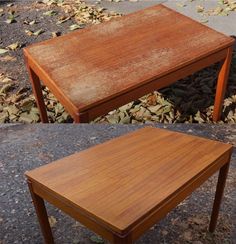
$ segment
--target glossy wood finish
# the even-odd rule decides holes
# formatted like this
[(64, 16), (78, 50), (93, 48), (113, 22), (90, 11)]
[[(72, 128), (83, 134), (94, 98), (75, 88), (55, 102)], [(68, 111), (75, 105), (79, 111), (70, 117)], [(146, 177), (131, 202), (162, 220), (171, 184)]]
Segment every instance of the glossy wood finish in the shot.
[[(161, 88), (216, 62), (228, 58), (219, 77), (219, 83), (217, 91), (216, 109), (214, 113), (214, 120), (219, 118), (224, 90), (220, 87), (225, 87), (227, 79), (227, 68), (230, 62), (230, 55), (227, 56), (228, 48), (232, 47), (234, 40), (168, 8), (163, 5), (157, 5), (117, 19), (78, 31), (56, 38), (32, 45), (24, 49), (24, 53), (29, 66), (58, 99), (77, 122), (87, 122), (97, 116), (101, 115), (124, 104), (140, 97), (148, 92)], [(35, 98), (40, 100), (37, 105), (42, 106), (39, 87)], [(171, 79), (167, 78), (171, 75)], [(164, 82), (161, 80), (169, 80)]]
[[(218, 170), (222, 168), (221, 172), (225, 171), (223, 166), (229, 163), (232, 149), (232, 145), (180, 133), (149, 127), (139, 130), (101, 144), (26, 173), (27, 178), (32, 182), (32, 187), (35, 194), (48, 201), (99, 234), (113, 243), (131, 243), (162, 218)], [(216, 222), (223, 191), (222, 185), (226, 178), (226, 174), (220, 173), (212, 220), (212, 227)]]
[(209, 227), (209, 231), (213, 233), (215, 230), (217, 223), (218, 216), (219, 214), (220, 206), (223, 195), (224, 190), (227, 176), (229, 168), (229, 163), (227, 163), (220, 169), (217, 186), (216, 190), (215, 199), (211, 216), (211, 219)]
[(46, 244), (53, 244), (54, 242), (51, 229), (50, 226), (47, 213), (45, 206), (44, 201), (41, 197), (34, 193), (31, 181), (28, 180), (28, 185), (31, 195), (36, 212), (39, 222), (44, 238)]

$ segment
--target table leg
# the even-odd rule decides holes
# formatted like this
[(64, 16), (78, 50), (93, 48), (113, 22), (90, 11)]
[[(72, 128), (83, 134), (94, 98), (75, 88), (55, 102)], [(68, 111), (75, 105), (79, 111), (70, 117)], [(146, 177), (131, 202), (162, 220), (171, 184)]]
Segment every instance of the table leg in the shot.
[(40, 114), (41, 121), (44, 123), (48, 123), (48, 118), (46, 108), (43, 97), (42, 89), (39, 77), (38, 77), (32, 69), (27, 65), (27, 67), (29, 74), (31, 82), (34, 95), (36, 99), (37, 106), (39, 110)]
[(116, 236), (114, 236), (114, 239), (113, 244), (132, 244), (133, 242), (129, 236), (122, 237)]
[(29, 181), (28, 180), (28, 184), (31, 195), (36, 212), (41, 229), (46, 244), (53, 244), (54, 242), (52, 233), (50, 225), (48, 219), (48, 217), (44, 202), (44, 200), (36, 194), (34, 192), (32, 187), (32, 183)]
[(225, 185), (229, 168), (229, 163), (227, 163), (221, 168), (219, 173), (217, 186), (216, 189), (215, 198), (212, 211), (210, 224), (209, 226), (209, 230), (212, 234), (214, 232), (217, 224), (218, 215), (219, 215), (220, 206), (223, 195)]
[(233, 49), (232, 47), (228, 49), (227, 55), (220, 70), (218, 77), (217, 86), (216, 90), (214, 106), (213, 117), (213, 121), (215, 122), (219, 120), (221, 116), (222, 107), (225, 93), (226, 89), (227, 82), (229, 74), (230, 66), (232, 57), (232, 53)]
[(74, 123), (89, 123), (89, 119), (88, 112), (84, 112), (82, 113), (78, 113), (74, 119)]

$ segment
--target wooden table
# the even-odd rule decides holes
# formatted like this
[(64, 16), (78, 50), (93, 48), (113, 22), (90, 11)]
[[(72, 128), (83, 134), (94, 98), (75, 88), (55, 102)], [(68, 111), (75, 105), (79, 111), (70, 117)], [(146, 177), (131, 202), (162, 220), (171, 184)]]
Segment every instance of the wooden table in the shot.
[(156, 6), (139, 11), (117, 19), (81, 30), (53, 39), (32, 45), (24, 49), (25, 57), (42, 122), (48, 122), (48, 119), (41, 89), (40, 80), (45, 84), (61, 103), (73, 118), (75, 122), (88, 122), (93, 119), (153, 91), (167, 86), (178, 80), (219, 61), (224, 61), (219, 74), (214, 107), (213, 120), (216, 121), (220, 119), (222, 106), (228, 77), (234, 39), (209, 28), (162, 5)]
[(92, 230), (99, 234), (113, 243), (132, 243), (153, 225), (162, 218), (216, 172), (220, 170), (216, 193), (209, 230), (213, 232), (216, 226), (219, 209), (228, 170), (232, 149), (232, 145), (180, 133), (150, 127), (146, 127), (75, 154), (28, 172), (26, 172), (29, 187), (44, 237), (46, 243), (54, 243), (44, 204), (44, 199), (51, 203)]

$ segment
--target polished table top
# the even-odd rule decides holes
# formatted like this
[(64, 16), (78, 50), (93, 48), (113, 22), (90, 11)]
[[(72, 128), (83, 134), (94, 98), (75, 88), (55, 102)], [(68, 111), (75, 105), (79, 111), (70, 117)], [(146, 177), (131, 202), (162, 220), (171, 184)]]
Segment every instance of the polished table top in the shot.
[(230, 157), (232, 146), (227, 144), (181, 133), (151, 127), (147, 127), (114, 139), (33, 170), (26, 173), (26, 175), (33, 183), (38, 185), (47, 192), (66, 204), (72, 208), (76, 209), (86, 216), (114, 231), (122, 234), (126, 233), (136, 225), (159, 209), (173, 196), (181, 192), (185, 186), (194, 183), (206, 171), (213, 167), (216, 172)]

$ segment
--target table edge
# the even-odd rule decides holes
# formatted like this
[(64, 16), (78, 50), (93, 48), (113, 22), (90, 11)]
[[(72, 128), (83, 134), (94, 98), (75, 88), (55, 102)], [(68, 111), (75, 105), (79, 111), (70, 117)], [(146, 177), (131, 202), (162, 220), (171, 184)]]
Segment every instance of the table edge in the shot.
[[(146, 84), (162, 77), (170, 73), (176, 72), (180, 69), (186, 66), (193, 64), (198, 61), (214, 54), (224, 49), (233, 47), (235, 40), (232, 36), (228, 36), (205, 25), (204, 24), (174, 10), (162, 4), (158, 4), (145, 9), (150, 9), (155, 6), (160, 5), (179, 15), (182, 15), (191, 20), (201, 25), (210, 30), (218, 33), (228, 38), (228, 41), (219, 46), (215, 49), (201, 55), (190, 60), (177, 65), (177, 66), (171, 68), (167, 71), (143, 81), (138, 84), (134, 86), (129, 87), (117, 93), (111, 95), (102, 99), (89, 104), (82, 105), (77, 105), (58, 87), (54, 81), (47, 73), (42, 67), (33, 57), (30, 53), (30, 48), (35, 45), (44, 43), (52, 41), (54, 39), (50, 39), (37, 43), (35, 43), (29, 46), (24, 48), (23, 51), (25, 56), (30, 62), (34, 66), (34, 70), (37, 76), (40, 72), (45, 79), (43, 82), (47, 87), (49, 83), (50, 88), (48, 88), (58, 94), (59, 93), (61, 98), (57, 99), (63, 101), (64, 99), (69, 106), (68, 110), (72, 111), (75, 116), (82, 112), (85, 112), (93, 107), (98, 106), (105, 102), (109, 101), (111, 99), (118, 97), (123, 94), (133, 90)], [(86, 28), (62, 36), (57, 38), (65, 37), (67, 35), (75, 35), (81, 31), (89, 31), (90, 28), (93, 28), (93, 25), (91, 25)], [(121, 18), (130, 16), (135, 14), (144, 10), (144, 9), (137, 11), (123, 16)], [(117, 21), (117, 19), (111, 19), (110, 21), (106, 21), (100, 24), (106, 24), (112, 21)], [(68, 106), (63, 104), (66, 108)]]
[[(228, 148), (225, 148), (224, 152), (210, 164), (196, 175), (188, 181), (184, 183), (181, 187), (177, 189), (165, 199), (153, 208), (147, 213), (141, 216), (134, 222), (130, 224), (130, 225), (123, 229), (113, 225), (113, 224), (106, 221), (100, 218), (94, 214), (82, 208), (75, 203), (44, 185), (29, 175), (30, 171), (26, 171), (25, 174), (26, 178), (31, 181), (34, 187), (34, 183), (44, 190), (44, 192), (55, 197), (64, 204), (72, 208), (76, 211), (88, 218), (102, 226), (106, 229), (112, 232), (118, 233), (120, 235), (125, 235), (135, 230), (136, 226), (146, 219), (153, 215), (158, 209), (162, 208), (162, 205), (165, 204), (168, 199), (172, 198), (178, 195), (178, 193), (182, 191), (182, 189), (192, 184), (195, 179), (204, 175), (204, 172), (209, 170), (213, 167), (215, 167), (224, 159), (226, 161), (225, 157), (230, 158), (233, 148), (232, 144), (222, 143)], [(214, 173), (220, 169), (218, 166), (217, 169), (212, 173)], [(158, 128), (151, 127), (151, 128), (158, 129)], [(227, 162), (224, 162), (223, 165), (227, 163)], [(185, 134), (178, 132), (176, 133)], [(193, 192), (193, 191), (189, 193), (191, 194)], [(128, 134), (122, 135), (124, 136)], [(116, 137), (115, 139), (120, 137)]]

